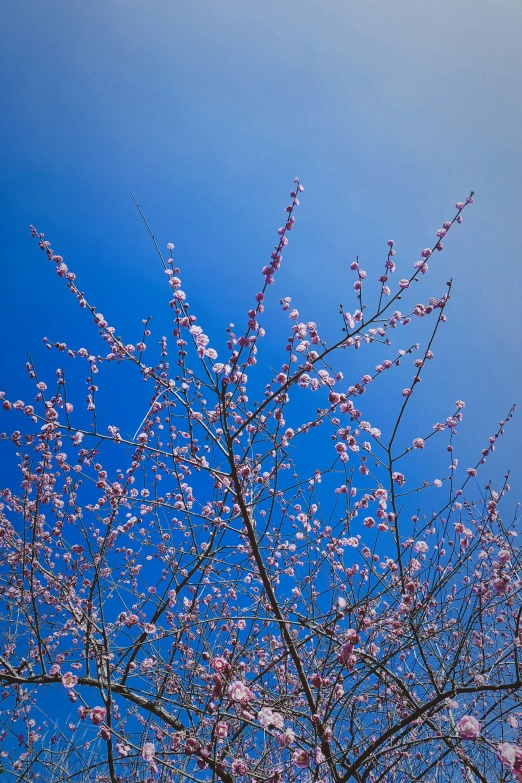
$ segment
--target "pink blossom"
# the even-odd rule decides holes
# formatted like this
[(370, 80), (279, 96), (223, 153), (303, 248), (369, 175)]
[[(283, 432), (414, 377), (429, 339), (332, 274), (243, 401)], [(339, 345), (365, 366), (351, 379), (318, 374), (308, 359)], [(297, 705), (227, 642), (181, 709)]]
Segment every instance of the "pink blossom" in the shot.
[(474, 716), (466, 715), (459, 720), (457, 727), (457, 731), (461, 739), (477, 739), (480, 735), (480, 724)]
[(252, 696), (251, 692), (243, 682), (236, 680), (229, 685), (228, 692), (229, 697), (234, 701), (239, 702), (246, 703), (250, 700)]
[(242, 776), (247, 774), (248, 770), (248, 765), (244, 759), (238, 758), (232, 762), (231, 769), (234, 775)]
[(497, 578), (493, 580), (493, 588), (496, 593), (500, 594), (504, 594), (508, 592), (510, 582), (510, 578), (507, 574)]
[(304, 769), (309, 767), (310, 763), (310, 757), (308, 753), (304, 750), (296, 750), (292, 756), (292, 762), (296, 767)]
[(94, 725), (98, 725), (102, 724), (105, 720), (106, 714), (106, 709), (99, 706), (94, 708), (90, 711), (89, 716), (91, 721)]
[(355, 666), (357, 661), (356, 657), (354, 653), (354, 648), (352, 643), (348, 642), (343, 644), (341, 648), (338, 656), (340, 661), (345, 665), (348, 671), (352, 671)]
[(272, 711), (272, 726), (273, 726), (278, 729), (283, 729), (284, 727), (284, 718), (282, 714), (276, 711)]
[(497, 752), (497, 756), (504, 766), (508, 767), (511, 771), (518, 770), (522, 770), (522, 748), (514, 744), (505, 742), (498, 745)]
[(259, 712), (257, 716), (260, 723), (265, 729), (271, 726), (281, 729), (284, 727), (284, 721), (283, 717), (280, 713), (273, 711), (268, 707), (263, 707)]
[[(487, 718), (489, 739), (520, 731), (516, 688), (509, 687), (513, 648), (522, 643), (516, 620), (522, 553), (509, 520), (500, 521), (500, 502), (508, 486), (486, 487), (486, 507), (463, 494), (475, 482), (449, 480), (427, 480), (419, 451), (405, 491), (399, 453), (426, 448), (425, 439), (410, 435), (404, 448), (392, 448), (405, 404), (419, 384), (423, 364), (434, 355), (416, 343), (400, 351), (396, 328), (442, 317), (448, 294), (408, 305), (406, 314), (385, 305), (419, 280), (454, 220), (437, 231), (435, 249), (424, 248), (409, 275), (390, 291), (395, 251), (390, 239), (381, 276), (374, 283), (354, 261), (355, 303), (340, 307), (343, 335), (304, 321), (288, 295), (279, 302), (289, 321), (282, 333), (264, 306), (265, 293), (279, 270), (301, 188), (297, 180), (264, 270), (263, 289), (246, 308), (245, 324), (228, 324), (220, 363), (212, 347), (214, 336), (186, 304), (181, 274), (172, 257), (166, 261), (172, 322), (159, 342), (146, 321), (127, 344), (76, 287), (65, 264), (34, 231), (74, 298), (95, 317), (97, 335), (106, 343), (100, 355), (83, 349), (71, 353), (85, 366), (87, 388), (80, 408), (101, 414), (70, 421), (72, 381), (66, 390), (64, 369), (59, 368), (49, 391), (29, 361), (27, 371), (36, 386), (34, 406), (0, 393), (20, 431), (0, 433), (0, 440), (15, 442), (21, 480), (12, 491), (0, 486), (0, 539), (5, 577), (0, 596), (5, 618), (16, 617), (20, 628), (3, 639), (4, 723), (24, 717), (19, 751), (5, 747), (6, 764), (20, 763), (19, 778), (34, 753), (38, 691), (62, 681), (72, 702), (81, 700), (71, 687), (113, 689), (112, 706), (80, 706), (75, 747), (90, 764), (103, 763), (104, 738), (116, 744), (118, 774), (134, 764), (145, 780), (164, 762), (166, 778), (181, 764), (189, 777), (277, 782), (328, 778), (326, 743), (330, 742), (340, 777), (356, 774), (401, 778), (432, 763), (417, 742), (427, 730), (406, 716), (406, 690), (419, 702), (430, 701), (434, 748), (452, 731), (447, 709), (459, 710), (456, 700), (433, 697), (433, 683), (422, 663), (423, 641), (442, 653), (458, 693), (462, 684)], [(108, 362), (112, 373), (124, 362), (143, 388), (131, 425), (119, 409), (131, 394), (125, 374), (120, 385), (99, 390), (94, 374)], [(459, 720), (448, 763), (457, 769), (482, 731), (477, 719), (467, 714)], [(464, 403), (457, 399), (452, 416), (433, 429), (448, 432), (428, 445), (448, 448), (451, 477), (456, 466), (453, 435), (461, 422)], [(264, 372), (247, 379), (246, 370), (260, 359), (265, 324), (282, 344), (280, 363), (266, 354)], [(522, 749), (508, 744), (498, 755), (511, 769), (503, 774), (522, 778)], [(388, 760), (383, 744), (391, 724), (403, 721), (405, 733)], [(242, 304), (196, 276), (231, 317)], [(180, 723), (166, 727), (153, 694), (170, 703)], [(382, 405), (366, 403), (369, 383), (382, 389)], [(101, 413), (101, 402), (114, 388), (114, 414)], [(397, 390), (404, 404), (394, 407), (391, 385), (402, 361)], [(431, 487), (443, 484), (449, 490), (434, 509)], [(481, 455), (489, 456), (505, 424), (500, 422)], [(352, 365), (350, 353), (369, 347), (370, 357)], [(31, 695), (35, 718), (24, 707), (24, 692), (34, 684)], [(129, 446), (113, 457), (120, 428)], [(299, 685), (303, 677), (313, 690), (313, 704)], [(67, 351), (67, 345), (44, 340), (48, 350)], [(344, 380), (339, 366), (352, 367), (352, 379)], [(381, 414), (383, 434), (368, 420)], [(365, 760), (368, 744), (383, 748)], [(141, 362), (155, 344), (150, 368)], [(228, 258), (215, 271), (230, 273)], [(319, 260), (311, 277), (324, 274)], [(477, 766), (490, 765), (477, 752)], [(102, 611), (112, 595), (114, 609)], [(355, 467), (344, 471), (348, 454)], [(86, 649), (80, 635), (91, 636)], [(471, 608), (483, 605), (480, 617)]]
[(219, 656), (214, 658), (211, 662), (211, 666), (215, 671), (219, 673), (228, 671), (229, 665), (225, 658)]
[(154, 758), (156, 751), (155, 745), (151, 742), (145, 742), (142, 749), (142, 756), (143, 760), (149, 763), (154, 772), (157, 772), (157, 766), (154, 760)]
[(259, 712), (257, 716), (260, 723), (264, 728), (270, 727), (272, 720), (272, 716), (273, 714), (271, 709), (267, 707), (263, 707)]
[(63, 686), (69, 689), (74, 688), (78, 681), (78, 677), (71, 672), (66, 672), (62, 677), (62, 682)]
[(195, 737), (188, 737), (185, 742), (185, 752), (189, 754), (197, 753), (200, 747), (198, 742)]
[(125, 615), (123, 621), (127, 628), (130, 628), (138, 622), (139, 618), (134, 614), (128, 614), (130, 615)]
[(285, 729), (284, 733), (280, 734), (276, 734), (277, 742), (283, 747), (290, 747), (295, 740), (295, 732), (289, 727)]
[(220, 739), (226, 738), (228, 734), (228, 723), (224, 721), (219, 721), (215, 727), (215, 736)]

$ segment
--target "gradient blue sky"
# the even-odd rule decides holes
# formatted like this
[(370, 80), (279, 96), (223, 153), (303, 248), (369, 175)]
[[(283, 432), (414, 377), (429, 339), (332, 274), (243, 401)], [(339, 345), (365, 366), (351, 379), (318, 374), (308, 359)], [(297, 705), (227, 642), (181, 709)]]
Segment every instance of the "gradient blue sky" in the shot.
[[(325, 335), (335, 333), (339, 301), (349, 306), (352, 279), (346, 267), (357, 253), (371, 277), (380, 274), (388, 237), (396, 240), (399, 269), (408, 273), (421, 248), (432, 244), (434, 231), (454, 214), (454, 203), (475, 189), (476, 202), (447, 241), (417, 299), (440, 294), (449, 275), (455, 282), (449, 320), (436, 345), (437, 365), (426, 375), (423, 400), (432, 422), (448, 414), (455, 398), (467, 400), (466, 417), (459, 448), (461, 460), (469, 465), (514, 400), (521, 402), (520, 302), (522, 293), (520, 239), (522, 160), (522, 6), (519, 0), (262, 0), (146, 0), (21, 0), (3, 5), (0, 35), (0, 68), (3, 81), (0, 173), (2, 272), (0, 307), (3, 349), (0, 383), (12, 399), (28, 394), (23, 369), (27, 349), (42, 366), (50, 361), (40, 342), (43, 335), (76, 346), (96, 339), (90, 321), (77, 308), (30, 237), (26, 226), (33, 222), (77, 274), (80, 287), (129, 341), (137, 341), (142, 316), (158, 313), (167, 296), (156, 257), (128, 192), (134, 191), (162, 246), (173, 240), (190, 300), (209, 331), (245, 316), (275, 238), (293, 176), (299, 175), (307, 188), (273, 299), (290, 294), (306, 319), (316, 319)], [(482, 478), (501, 476), (509, 465), (513, 471), (513, 486), (522, 498), (520, 447), (522, 424), (518, 414)]]

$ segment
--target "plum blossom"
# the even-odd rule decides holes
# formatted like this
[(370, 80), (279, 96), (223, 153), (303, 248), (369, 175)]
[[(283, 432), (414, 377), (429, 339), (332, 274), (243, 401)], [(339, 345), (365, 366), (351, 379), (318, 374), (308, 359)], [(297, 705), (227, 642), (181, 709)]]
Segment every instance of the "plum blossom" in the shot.
[(310, 765), (310, 757), (308, 753), (304, 750), (296, 750), (292, 756), (292, 763), (297, 767), (303, 769), (307, 769)]
[(516, 745), (506, 742), (499, 744), (497, 751), (497, 756), (504, 766), (508, 767), (511, 769), (513, 769), (515, 762), (517, 758), (517, 751), (521, 751)]
[(257, 717), (261, 725), (265, 728), (270, 727), (272, 720), (272, 710), (267, 707), (263, 707), (259, 712)]
[(228, 723), (225, 721), (219, 721), (215, 727), (215, 734), (217, 738), (222, 739), (226, 738), (228, 734)]
[(156, 751), (155, 745), (151, 742), (145, 742), (143, 746), (141, 755), (144, 761), (146, 761), (154, 772), (157, 772), (158, 770), (157, 764), (156, 764), (154, 759)]
[(252, 698), (252, 694), (248, 687), (242, 682), (238, 680), (234, 680), (229, 686), (228, 690), (228, 694), (232, 701), (246, 703)]
[(291, 747), (291, 746), (295, 740), (295, 733), (292, 728), (287, 727), (284, 732), (285, 733), (275, 735), (279, 744), (283, 747)]
[(66, 672), (62, 677), (62, 682), (63, 686), (69, 689), (73, 688), (78, 682), (78, 677), (71, 672)]
[(185, 752), (189, 754), (193, 754), (198, 752), (200, 745), (195, 737), (188, 737), (185, 742)]
[(211, 666), (215, 671), (219, 673), (225, 672), (229, 669), (229, 665), (225, 658), (219, 656), (214, 658), (211, 662)]
[(511, 771), (512, 771), (516, 779), (520, 783), (522, 783), (522, 747), (506, 742), (499, 744), (497, 748), (497, 756), (501, 763)]
[(481, 729), (480, 724), (474, 716), (468, 715), (464, 715), (459, 721), (457, 725), (457, 730), (458, 734), (461, 739), (477, 739), (480, 735), (480, 731)]
[(94, 725), (98, 725), (102, 724), (105, 720), (106, 714), (106, 709), (102, 707), (98, 706), (90, 710), (89, 716), (91, 721)]
[(263, 727), (266, 728), (273, 726), (279, 729), (284, 729), (284, 719), (282, 715), (268, 707), (263, 707), (259, 712), (257, 717)]
[(242, 776), (247, 774), (248, 770), (248, 764), (244, 759), (238, 758), (232, 762), (231, 769), (234, 775)]
[[(422, 661), (423, 643), (446, 659), (455, 692), (480, 690), (480, 714), (488, 715), (489, 739), (519, 731), (518, 693), (510, 686), (512, 651), (522, 648), (516, 601), (522, 556), (507, 522), (500, 523), (500, 496), (487, 487), (487, 513), (462, 494), (470, 469), (460, 486), (445, 476), (442, 509), (432, 507), (433, 484), (413, 468), (407, 482), (387, 442), (390, 420), (399, 427), (413, 390), (420, 393), (419, 376), (398, 375), (402, 404), (390, 406), (386, 387), (383, 406), (370, 406), (383, 420), (384, 441), (366, 406), (368, 384), (378, 388), (420, 345), (398, 351), (395, 328), (442, 311), (446, 298), (430, 299), (400, 312), (386, 304), (395, 251), (390, 239), (384, 272), (376, 286), (377, 315), (361, 293), (371, 282), (356, 261), (352, 264), (360, 297), (352, 316), (341, 307), (345, 335), (321, 339), (315, 322), (302, 323), (288, 296), (280, 301), (290, 320), (283, 360), (250, 383), (244, 371), (255, 362), (263, 332), (264, 297), (280, 268), (301, 185), (297, 182), (258, 294), (244, 326), (227, 325), (227, 354), (221, 363), (186, 299), (173, 257), (167, 260), (173, 339), (161, 338), (159, 359), (147, 368), (136, 352), (152, 353), (149, 324), (126, 345), (66, 276), (69, 289), (90, 312), (107, 346), (100, 357), (84, 349), (74, 353), (88, 368), (86, 403), (93, 412), (101, 397), (92, 377), (98, 366), (130, 360), (150, 389), (144, 420), (118, 459), (111, 457), (120, 429), (113, 423), (100, 439), (97, 421), (83, 423), (85, 438), (68, 422), (64, 370), (57, 370), (58, 386), (36, 385), (34, 406), (0, 397), (8, 419), (21, 419), (28, 431), (2, 433), (17, 446), (23, 481), (12, 493), (0, 486), (0, 548), (13, 580), (5, 580), (0, 600), (25, 626), (20, 642), (7, 633), (2, 651), (6, 714), (25, 718), (20, 774), (34, 729), (20, 699), (24, 692), (63, 681), (72, 702), (80, 697), (71, 690), (80, 681), (85, 692), (113, 690), (114, 729), (109, 729), (109, 706), (79, 707), (85, 734), (116, 741), (118, 775), (132, 778), (137, 759), (149, 779), (161, 763), (177, 768), (180, 754), (188, 776), (281, 782), (285, 779), (321, 781), (336, 773), (310, 767), (337, 765), (338, 778), (379, 775), (378, 767), (397, 766), (386, 775), (424, 779), (434, 759), (416, 742), (425, 740), (452, 753), (455, 770), (482, 730), (474, 715), (461, 716), (455, 731), (446, 711), (459, 705), (439, 694)], [(394, 352), (357, 367), (355, 377), (345, 382), (334, 355), (337, 341), (348, 356), (367, 345)], [(393, 306), (425, 271), (433, 250), (423, 249), (411, 275), (393, 287)], [(498, 760), (522, 778), (522, 748), (502, 742)], [(465, 403), (457, 400), (453, 415), (433, 428), (445, 432), (454, 471), (453, 439)], [(390, 723), (401, 724), (400, 741), (389, 760), (382, 754)], [(428, 703), (433, 728), (412, 716), (407, 693), (421, 706)], [(145, 698), (147, 692), (177, 707), (176, 722), (163, 720), (156, 700)], [(429, 444), (412, 431), (402, 452), (422, 450)], [(433, 354), (422, 350), (413, 365), (417, 374)], [(111, 595), (119, 607), (104, 614), (102, 604)], [(503, 681), (501, 696), (484, 683)], [(498, 436), (493, 435), (482, 456), (490, 455)], [(310, 450), (300, 469), (299, 445)], [(26, 622), (42, 618), (42, 634)], [(85, 632), (93, 638), (86, 649), (79, 641)], [(314, 689), (310, 697), (300, 686), (301, 679)], [(68, 268), (52, 254), (62, 276)], [(438, 243), (455, 219), (437, 232)], [(366, 757), (368, 742), (381, 750)], [(144, 734), (136, 748), (136, 723)], [(112, 653), (104, 658), (103, 634)], [(501, 661), (492, 678), (490, 661)], [(24, 615), (26, 600), (37, 603)], [(35, 459), (24, 453), (36, 446)], [(486, 611), (474, 612), (478, 600)], [(323, 454), (317, 444), (326, 436)]]
[(504, 594), (508, 592), (509, 588), (510, 581), (510, 577), (506, 574), (494, 579), (492, 584), (494, 591), (498, 594)]
[(339, 659), (346, 667), (348, 671), (352, 671), (356, 665), (357, 659), (354, 653), (354, 649), (353, 644), (349, 643), (342, 644), (339, 654)]

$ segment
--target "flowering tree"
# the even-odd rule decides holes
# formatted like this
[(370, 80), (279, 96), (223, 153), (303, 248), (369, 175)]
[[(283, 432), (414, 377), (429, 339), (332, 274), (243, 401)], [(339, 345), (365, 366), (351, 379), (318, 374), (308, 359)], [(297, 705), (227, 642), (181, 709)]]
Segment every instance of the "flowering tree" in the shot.
[[(338, 338), (326, 343), (313, 322), (303, 323), (287, 296), (280, 303), (289, 327), (280, 370), (261, 365), (264, 303), (279, 270), (303, 187), (296, 179), (279, 237), (239, 335), (228, 329), (226, 350), (220, 357), (187, 302), (171, 243), (167, 259), (156, 244), (168, 283), (173, 320), (172, 340), (162, 336), (158, 354), (150, 366), (145, 358), (155, 351), (148, 320), (139, 343), (129, 345), (89, 302), (63, 260), (32, 226), (32, 234), (82, 309), (90, 312), (106, 348), (99, 354), (48, 341), (46, 347), (87, 366), (87, 405), (74, 407), (68, 398), (65, 368), (57, 369), (56, 387), (48, 388), (31, 360), (26, 368), (36, 387), (36, 402), (1, 400), (12, 424), (1, 438), (15, 447), (22, 481), (0, 491), (1, 599), (2, 764), (8, 780), (80, 781), (320, 781), (370, 783), (455, 780), (470, 783), (522, 779), (520, 629), (520, 553), (512, 526), (501, 519), (497, 505), (510, 486), (487, 487), (476, 499), (465, 494), (505, 426), (503, 420), (472, 467), (459, 473), (453, 447), (465, 405), (461, 401), (427, 432), (403, 435), (436, 334), (444, 321), (451, 290), (400, 311), (396, 308), (423, 276), (474, 195), (456, 204), (456, 214), (436, 232), (435, 247), (424, 249), (410, 273), (394, 286), (395, 244), (389, 240), (372, 307), (367, 296), (367, 273), (354, 261), (356, 309), (341, 306)], [(136, 434), (122, 434), (115, 404), (110, 426), (102, 425), (96, 374), (110, 363), (129, 366), (151, 391)], [(410, 385), (396, 395), (397, 409), (381, 422), (365, 420), (362, 395), (401, 365), (412, 364)], [(414, 481), (416, 457), (442, 441), (451, 462), (446, 476), (431, 481)], [(393, 336), (419, 318), (432, 323), (426, 345), (397, 350)], [(342, 379), (360, 349), (380, 352), (380, 362), (361, 377)]]

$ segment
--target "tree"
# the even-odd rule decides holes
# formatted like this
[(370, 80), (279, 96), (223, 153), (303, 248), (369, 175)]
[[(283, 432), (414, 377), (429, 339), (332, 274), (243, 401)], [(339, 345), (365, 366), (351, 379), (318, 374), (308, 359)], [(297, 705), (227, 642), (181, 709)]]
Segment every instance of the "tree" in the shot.
[[(341, 306), (338, 340), (326, 343), (313, 322), (303, 323), (288, 297), (279, 302), (291, 324), (280, 371), (261, 365), (264, 302), (280, 266), (303, 187), (296, 179), (276, 246), (263, 270), (264, 282), (238, 335), (229, 326), (223, 362), (190, 309), (170, 245), (167, 259), (156, 244), (170, 289), (174, 340), (163, 337), (155, 364), (147, 365), (152, 332), (147, 319), (140, 343), (128, 345), (78, 288), (75, 276), (35, 227), (30, 230), (81, 308), (91, 313), (106, 350), (98, 355), (47, 341), (48, 348), (88, 367), (86, 412), (68, 400), (65, 368), (57, 369), (56, 389), (49, 389), (31, 359), (26, 368), (37, 389), (34, 405), (2, 398), (4, 408), (21, 429), (1, 436), (16, 447), (22, 483), (1, 493), (2, 712), (5, 779), (32, 781), (296, 781), (369, 782), (522, 780), (522, 749), (518, 746), (521, 709), (520, 549), (497, 509), (509, 483), (473, 495), (473, 479), (505, 427), (503, 420), (472, 467), (459, 474), (452, 443), (463, 418), (464, 403), (458, 400), (445, 421), (401, 447), (401, 436), (450, 299), (451, 281), (442, 295), (411, 307), (405, 316), (395, 308), (423, 276), (474, 195), (456, 204), (456, 215), (438, 230), (434, 247), (424, 249), (410, 276), (393, 285), (395, 249), (389, 240), (372, 316), (366, 302), (367, 275), (356, 260), (352, 265), (357, 309), (352, 313)], [(97, 372), (108, 364), (129, 365), (150, 389), (147, 412), (135, 435), (120, 433), (117, 400), (106, 430), (97, 416)], [(365, 421), (360, 396), (403, 363), (414, 367), (397, 412), (381, 423)], [(452, 462), (444, 479), (414, 483), (408, 465), (442, 439)], [(432, 323), (427, 345), (399, 352), (394, 346), (395, 328), (417, 323), (418, 318)], [(342, 377), (360, 350), (379, 350), (385, 359), (358, 379)], [(67, 696), (78, 716), (66, 716)]]

